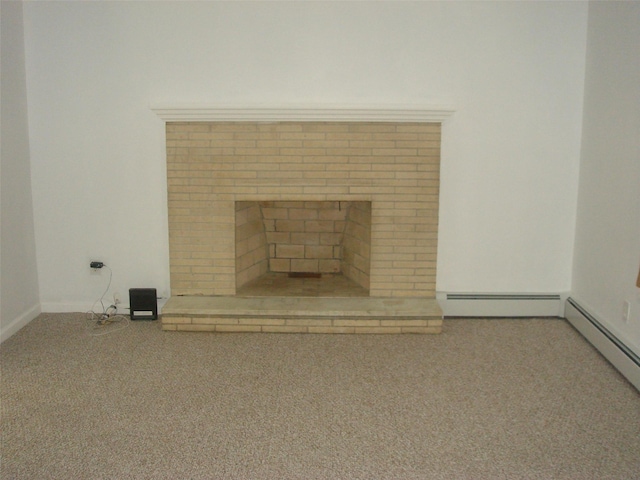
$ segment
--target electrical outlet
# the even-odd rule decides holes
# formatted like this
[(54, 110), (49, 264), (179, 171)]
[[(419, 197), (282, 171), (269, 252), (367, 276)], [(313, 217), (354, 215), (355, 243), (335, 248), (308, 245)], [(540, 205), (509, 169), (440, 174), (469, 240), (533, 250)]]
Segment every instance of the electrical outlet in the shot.
[(91, 275), (101, 275), (102, 273), (103, 268), (105, 265), (104, 261), (99, 260), (95, 260), (92, 258), (89, 262), (89, 266)]
[(625, 323), (629, 322), (630, 315), (630, 311), (631, 305), (629, 301), (624, 301), (623, 303), (622, 318)]
[(90, 274), (93, 275), (101, 276), (108, 272), (109, 260), (100, 254), (94, 254), (86, 257), (86, 264), (89, 268)]
[(117, 305), (121, 304), (121, 298), (120, 293), (116, 291), (113, 294), (114, 305)]

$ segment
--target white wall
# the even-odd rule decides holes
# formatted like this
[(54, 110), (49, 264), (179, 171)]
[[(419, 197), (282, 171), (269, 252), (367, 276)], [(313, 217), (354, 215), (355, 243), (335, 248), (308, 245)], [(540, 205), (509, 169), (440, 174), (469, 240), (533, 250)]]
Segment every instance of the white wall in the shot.
[(35, 257), (35, 244), (31, 192), (24, 44), (22, 2), (2, 2), (0, 8), (0, 73), (0, 166), (1, 170), (0, 193), (0, 299), (0, 340), (5, 340), (40, 313), (38, 282)]
[(274, 106), (289, 103), (454, 105), (457, 112), (444, 128), (438, 285), (439, 291), (478, 292), (557, 292), (570, 290), (582, 107), (587, 8), (583, 2), (30, 2), (25, 5), (26, 52), (35, 216), (41, 298), (45, 310), (87, 309), (102, 292), (107, 274), (91, 275), (87, 265), (90, 258), (104, 260), (114, 269), (113, 289), (125, 293), (129, 287), (156, 287), (163, 295), (169, 288), (163, 124), (149, 109), (150, 103), (263, 104)]
[[(593, 2), (589, 8), (588, 35), (582, 152), (574, 263), (572, 296), (593, 315), (600, 320), (630, 348), (640, 355), (640, 290), (635, 285), (640, 263), (640, 2)], [(631, 303), (631, 318), (625, 323), (622, 318), (624, 301)]]

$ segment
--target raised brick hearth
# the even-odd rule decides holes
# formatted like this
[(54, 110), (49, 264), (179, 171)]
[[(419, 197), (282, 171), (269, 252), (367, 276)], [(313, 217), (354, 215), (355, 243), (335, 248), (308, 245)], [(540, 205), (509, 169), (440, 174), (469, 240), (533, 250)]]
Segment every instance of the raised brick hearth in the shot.
[[(267, 272), (313, 271), (347, 275), (368, 291), (372, 302), (382, 299), (402, 299), (431, 302), (425, 312), (429, 318), (408, 318), (399, 313), (408, 334), (411, 324), (430, 328), (413, 333), (436, 333), (442, 323), (435, 299), (440, 149), (440, 123), (305, 122), (168, 122), (166, 126), (171, 285), (172, 297), (163, 310), (163, 328), (170, 330), (220, 330), (216, 325), (225, 325), (224, 332), (243, 322), (241, 317), (229, 322), (202, 319), (211, 317), (202, 312), (182, 315), (176, 309), (176, 296), (183, 304), (185, 297), (236, 297), (237, 288)], [(359, 223), (352, 231), (367, 229), (358, 240), (352, 240), (352, 250), (343, 243), (350, 210)], [(369, 327), (380, 327), (379, 333), (403, 333), (401, 328), (392, 329), (393, 315), (385, 310), (385, 331), (380, 320), (360, 318)], [(275, 318), (271, 315), (265, 326), (283, 326), (294, 318)], [(237, 218), (253, 218), (254, 226), (238, 226)], [(261, 322), (245, 311), (244, 315), (253, 327)], [(309, 315), (323, 321), (318, 324), (327, 327), (326, 315)], [(353, 248), (358, 250), (356, 265), (345, 257), (354, 257)], [(360, 320), (351, 310), (349, 321)], [(256, 229), (264, 225), (264, 234)], [(375, 328), (361, 331), (375, 333)]]

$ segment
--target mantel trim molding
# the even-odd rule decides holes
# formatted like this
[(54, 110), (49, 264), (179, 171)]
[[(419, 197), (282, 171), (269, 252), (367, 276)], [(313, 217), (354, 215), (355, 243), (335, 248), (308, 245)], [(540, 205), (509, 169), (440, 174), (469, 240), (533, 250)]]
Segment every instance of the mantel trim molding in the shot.
[(454, 114), (455, 110), (449, 106), (413, 106), (399, 105), (388, 106), (310, 105), (289, 105), (277, 107), (250, 105), (213, 105), (209, 106), (195, 105), (167, 105), (159, 104), (150, 107), (164, 122), (195, 122), (218, 121), (240, 122), (245, 121), (272, 122), (297, 121), (350, 121), (373, 122), (413, 122), (442, 123)]

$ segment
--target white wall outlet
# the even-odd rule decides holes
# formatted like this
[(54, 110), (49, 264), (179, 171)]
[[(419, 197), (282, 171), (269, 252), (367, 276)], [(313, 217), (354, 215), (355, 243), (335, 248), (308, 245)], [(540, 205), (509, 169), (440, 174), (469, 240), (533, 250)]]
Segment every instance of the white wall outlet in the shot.
[(119, 292), (117, 291), (113, 293), (113, 295), (114, 305), (118, 305), (122, 303), (122, 300)]
[(625, 323), (629, 322), (631, 305), (629, 301), (623, 301), (622, 318)]

